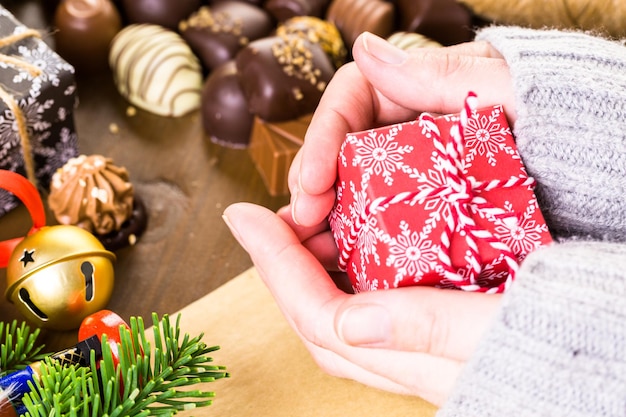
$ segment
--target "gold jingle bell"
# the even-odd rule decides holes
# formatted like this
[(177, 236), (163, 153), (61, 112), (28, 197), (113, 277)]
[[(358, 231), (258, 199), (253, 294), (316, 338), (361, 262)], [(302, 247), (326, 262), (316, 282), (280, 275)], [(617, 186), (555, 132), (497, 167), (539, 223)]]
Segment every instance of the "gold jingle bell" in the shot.
[(104, 247), (97, 238), (87, 231), (77, 226), (66, 225), (44, 226), (23, 239), (15, 248), (10, 256), (7, 267), (7, 285), (6, 296), (27, 319), (42, 327), (58, 330), (69, 330), (78, 328), (85, 317), (105, 308), (112, 294), (114, 279), (113, 262), (116, 256)]

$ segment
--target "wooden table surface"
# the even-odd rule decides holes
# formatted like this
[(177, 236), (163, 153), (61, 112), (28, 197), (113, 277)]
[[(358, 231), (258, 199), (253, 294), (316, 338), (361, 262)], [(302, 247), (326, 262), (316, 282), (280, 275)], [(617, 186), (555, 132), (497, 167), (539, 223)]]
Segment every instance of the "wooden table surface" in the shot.
[[(77, 77), (79, 105), (75, 113), (76, 130), (79, 138), (79, 152), (83, 154), (98, 154), (111, 157), (115, 164), (127, 167), (136, 190), (147, 206), (149, 217), (147, 230), (136, 245), (116, 252), (114, 292), (107, 308), (116, 312), (126, 320), (131, 316), (142, 316), (149, 324), (152, 311), (161, 314), (176, 312), (252, 266), (249, 258), (232, 237), (220, 216), (228, 204), (240, 201), (249, 201), (274, 209), (288, 203), (288, 196), (271, 197), (268, 193), (246, 149), (233, 149), (213, 144), (203, 131), (199, 111), (180, 118), (159, 117), (139, 110), (132, 118), (125, 113), (129, 105), (116, 91), (109, 71), (101, 74)], [(38, 29), (51, 30), (50, 18), (38, 1), (0, 1), (26, 25)], [(0, 218), (0, 239), (24, 235), (30, 226), (30, 219), (22, 207)], [(72, 345), (77, 341), (76, 331), (61, 332), (44, 330), (42, 334), (48, 352)], [(3, 297), (0, 303), (0, 320), (23, 319), (13, 305)], [(5, 271), (0, 269), (0, 293), (4, 294), (6, 288)], [(56, 224), (54, 218), (48, 214), (48, 224)]]

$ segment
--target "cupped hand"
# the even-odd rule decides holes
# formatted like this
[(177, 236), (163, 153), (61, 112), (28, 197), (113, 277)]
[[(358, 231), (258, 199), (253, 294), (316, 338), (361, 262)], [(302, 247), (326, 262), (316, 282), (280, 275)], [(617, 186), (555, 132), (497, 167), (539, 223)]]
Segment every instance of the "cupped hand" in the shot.
[(267, 209), (247, 203), (238, 203), (228, 207), (223, 215), (233, 234), (250, 255), (260, 274), (287, 320), (321, 368), (332, 375), (355, 380), (374, 387), (393, 392), (419, 396), (437, 405), (444, 402), (465, 362), (471, 355), (499, 306), (500, 296), (423, 287), (412, 287), (355, 294), (350, 294), (338, 289), (322, 264), (308, 247), (315, 246), (317, 250), (325, 249), (329, 258), (333, 257), (332, 243), (320, 240), (319, 226), (309, 227), (292, 224)]
[(329, 84), (317, 108), (306, 135), (304, 144), (291, 166), (289, 177), (289, 186), (291, 194), (291, 216), (298, 225), (312, 226), (324, 221), (334, 203), (337, 156), (346, 134), (415, 118), (421, 111), (439, 114), (458, 113), (469, 90), (477, 92), (480, 107), (502, 104), (512, 126), (516, 119), (510, 73), (507, 64), (495, 49), (485, 42), (473, 42), (445, 48), (419, 48), (407, 52), (393, 46), (384, 40), (370, 33), (364, 33), (355, 42), (353, 48), (354, 62), (345, 65), (338, 70)]

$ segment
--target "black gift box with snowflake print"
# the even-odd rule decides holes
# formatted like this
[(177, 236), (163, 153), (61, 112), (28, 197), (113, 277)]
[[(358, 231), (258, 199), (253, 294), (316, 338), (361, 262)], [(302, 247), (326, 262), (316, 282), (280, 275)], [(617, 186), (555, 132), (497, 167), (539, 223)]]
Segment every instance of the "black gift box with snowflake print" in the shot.
[[(78, 155), (78, 146), (73, 117), (73, 112), (77, 102), (74, 68), (53, 51), (41, 38), (38, 32), (28, 28), (20, 22), (8, 11), (0, 6), (0, 169), (10, 170), (21, 174), (35, 182), (40, 190), (48, 190), (52, 175), (69, 159)], [(4, 190), (0, 190), (0, 216), (15, 208), (19, 203), (14, 196)]]

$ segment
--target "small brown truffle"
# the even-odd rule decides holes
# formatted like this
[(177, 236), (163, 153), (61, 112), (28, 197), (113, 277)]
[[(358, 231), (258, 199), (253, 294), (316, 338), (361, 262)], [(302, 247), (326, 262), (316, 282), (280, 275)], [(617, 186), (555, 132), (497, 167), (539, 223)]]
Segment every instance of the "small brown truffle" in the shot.
[(395, 9), (393, 4), (382, 0), (333, 0), (328, 9), (326, 19), (336, 25), (342, 35), (345, 45), (350, 49), (357, 37), (363, 32), (370, 32), (384, 38), (388, 37), (394, 31), (395, 13)]
[(262, 37), (269, 35), (274, 28), (274, 22), (271, 16), (266, 11), (259, 7), (242, 1), (222, 1), (210, 7), (206, 6), (202, 7), (187, 19), (180, 22), (179, 31), (181, 35), (200, 59), (205, 70), (209, 71), (234, 58), (237, 52), (250, 42)]
[(107, 60), (110, 43), (115, 36), (121, 29), (121, 18), (115, 5), (108, 0), (64, 0), (57, 8), (54, 17), (56, 51), (65, 59), (76, 68), (77, 72), (98, 72), (108, 69)]
[(311, 16), (321, 18), (323, 17), (330, 1), (328, 0), (267, 0), (264, 6), (280, 23), (296, 16)]
[(254, 115), (249, 111), (247, 102), (240, 85), (234, 60), (231, 60), (220, 66), (210, 73), (204, 84), (202, 92), (202, 119), (204, 129), (211, 141), (220, 145), (235, 148), (243, 148), (248, 146)]
[(416, 32), (447, 46), (468, 41), (474, 38), (472, 16), (469, 9), (455, 0), (394, 0), (398, 13), (400, 31)]
[(147, 23), (159, 25), (169, 29), (176, 30), (180, 21), (184, 19), (196, 10), (202, 5), (202, 0), (121, 0), (126, 17), (130, 23)]
[(83, 155), (71, 159), (53, 175), (48, 198), (49, 207), (59, 223), (78, 226), (90, 232), (99, 239), (107, 249), (114, 250), (134, 243), (145, 229), (147, 222), (147, 214), (144, 206), (135, 193), (126, 168), (114, 165), (110, 158), (99, 155)]
[(297, 16), (289, 19), (279, 25), (276, 31), (277, 35), (281, 36), (294, 34), (306, 37), (310, 41), (314, 43), (319, 43), (320, 45), (328, 55), (337, 69), (346, 62), (347, 56), (347, 52), (340, 32), (334, 24), (325, 20), (311, 16)]
[(304, 37), (295, 35), (273, 36), (260, 39), (251, 43), (237, 54), (236, 61), (240, 84), (247, 100), (250, 111), (266, 121), (283, 121), (295, 118), (314, 111), (327, 85), (334, 73), (335, 69), (328, 56), (318, 43), (313, 43)]

